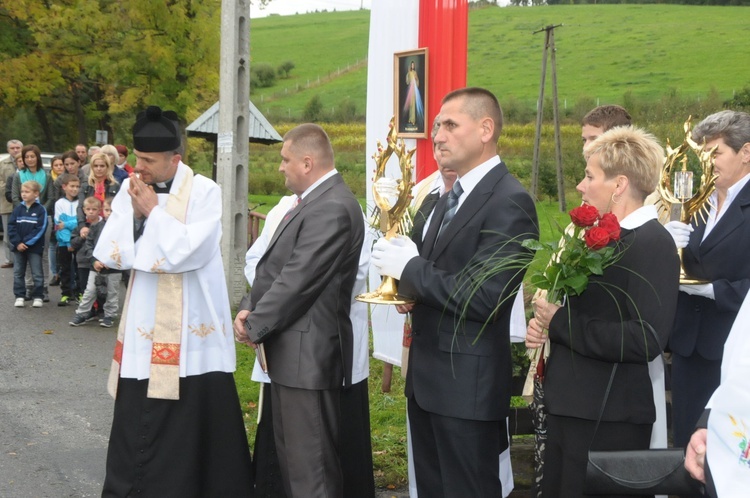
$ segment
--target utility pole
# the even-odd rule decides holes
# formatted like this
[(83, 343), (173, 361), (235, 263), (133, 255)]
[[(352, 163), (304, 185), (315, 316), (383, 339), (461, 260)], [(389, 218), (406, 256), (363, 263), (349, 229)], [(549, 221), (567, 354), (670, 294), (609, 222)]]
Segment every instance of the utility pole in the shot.
[(563, 25), (557, 25), (549, 25), (533, 33), (545, 32), (545, 41), (544, 45), (539, 96), (537, 103), (537, 114), (532, 173), (532, 183), (531, 188), (533, 196), (538, 199), (539, 169), (540, 144), (542, 127), (547, 60), (548, 49), (551, 54), (553, 98), (553, 113), (555, 140), (555, 151), (558, 198), (561, 212), (566, 212), (566, 207), (562, 161), (559, 113), (557, 85), (556, 62), (556, 49), (554, 39), (554, 29)]
[(217, 181), (222, 189), (222, 232), (221, 249), (231, 306), (237, 306), (241, 298), (246, 292), (246, 284), (244, 276), (244, 257), (247, 249), (248, 177), (249, 133), (249, 84), (250, 62), (249, 46), (250, 28), (250, 11), (249, 0), (222, 0), (221, 13), (220, 82), (220, 96), (219, 127), (217, 141)]

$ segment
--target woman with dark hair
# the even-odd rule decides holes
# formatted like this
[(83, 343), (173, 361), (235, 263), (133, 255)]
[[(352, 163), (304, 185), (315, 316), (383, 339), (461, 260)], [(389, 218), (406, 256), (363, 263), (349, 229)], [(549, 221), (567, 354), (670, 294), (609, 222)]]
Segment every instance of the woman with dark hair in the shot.
[(587, 161), (584, 178), (577, 187), (584, 204), (595, 208), (599, 216), (610, 213), (618, 220), (621, 230), (618, 241), (609, 243), (617, 256), (614, 263), (606, 267), (601, 276), (592, 275), (585, 290), (579, 296), (569, 296), (563, 307), (540, 298), (535, 304), (535, 317), (530, 320), (526, 340), (527, 348), (539, 348), (549, 337), (550, 351), (544, 382), (545, 401), (548, 413), (542, 496), (583, 497), (589, 450), (625, 450), (648, 449), (656, 413), (648, 363), (660, 355), (667, 343), (676, 307), (679, 276), (679, 262), (675, 245), (666, 229), (658, 222), (656, 208), (643, 202), (657, 185), (663, 161), (663, 150), (651, 135), (637, 128), (617, 127), (601, 135), (583, 151)]
[(51, 183), (49, 174), (43, 168), (40, 148), (35, 145), (31, 144), (23, 147), (21, 153), (21, 157), (23, 161), (23, 167), (16, 172), (14, 176), (12, 195), (12, 200), (14, 207), (19, 205), (22, 201), (20, 193), (20, 187), (24, 182), (32, 180), (38, 182), (41, 188), (39, 198), (39, 202), (44, 205), (46, 204), (49, 187)]
[[(23, 202), (21, 196), (21, 186), (24, 182), (33, 180), (40, 184), (40, 189), (38, 201), (42, 206), (46, 204), (49, 188), (52, 183), (49, 173), (44, 170), (41, 156), (41, 152), (38, 146), (31, 144), (23, 147), (18, 158), (23, 162), (13, 176), (12, 189), (12, 201), (14, 208)], [(31, 275), (29, 270), (26, 279), (27, 295), (26, 297), (30, 299), (33, 286)], [(48, 288), (45, 282), (43, 289), (43, 298), (44, 302), (49, 302), (48, 292)], [(44, 273), (42, 276), (44, 281)]]

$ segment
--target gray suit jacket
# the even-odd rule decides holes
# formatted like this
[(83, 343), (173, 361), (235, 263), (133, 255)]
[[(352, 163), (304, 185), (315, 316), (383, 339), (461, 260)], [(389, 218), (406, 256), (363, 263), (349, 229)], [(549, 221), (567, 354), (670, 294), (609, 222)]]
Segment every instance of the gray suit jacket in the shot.
[(356, 277), (360, 252), (364, 237), (364, 222), (360, 206), (340, 175), (336, 174), (311, 191), (277, 228), (266, 252), (258, 262), (253, 288), (240, 305), (241, 309), (252, 310), (247, 322), (250, 327), (249, 337), (254, 343), (264, 343), (270, 379), (283, 386), (306, 389), (334, 389), (350, 383), (353, 349), (352, 328), (349, 316), (352, 291)]

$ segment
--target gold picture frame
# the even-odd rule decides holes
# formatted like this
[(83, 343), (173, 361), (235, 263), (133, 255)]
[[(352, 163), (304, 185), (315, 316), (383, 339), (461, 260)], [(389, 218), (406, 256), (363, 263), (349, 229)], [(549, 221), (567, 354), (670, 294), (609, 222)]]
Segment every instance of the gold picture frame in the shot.
[(419, 49), (394, 53), (394, 113), (398, 136), (405, 138), (427, 138), (429, 129), (427, 125), (428, 113), (428, 87), (429, 61), (427, 48), (419, 48)]

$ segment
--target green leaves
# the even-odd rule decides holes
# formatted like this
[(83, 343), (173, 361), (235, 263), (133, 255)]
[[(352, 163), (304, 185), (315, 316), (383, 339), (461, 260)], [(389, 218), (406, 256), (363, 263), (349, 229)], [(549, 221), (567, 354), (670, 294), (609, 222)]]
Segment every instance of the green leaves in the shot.
[(522, 242), (523, 246), (533, 251), (539, 251), (550, 252), (550, 263), (543, 272), (536, 272), (530, 276), (530, 283), (538, 288), (547, 290), (553, 299), (548, 299), (554, 303), (561, 295), (575, 296), (579, 295), (586, 290), (591, 275), (602, 275), (605, 268), (611, 265), (618, 259), (613, 246), (607, 246), (598, 250), (589, 249), (583, 239), (584, 228), (571, 225), (563, 234), (559, 243), (546, 243), (531, 239), (527, 239)]

